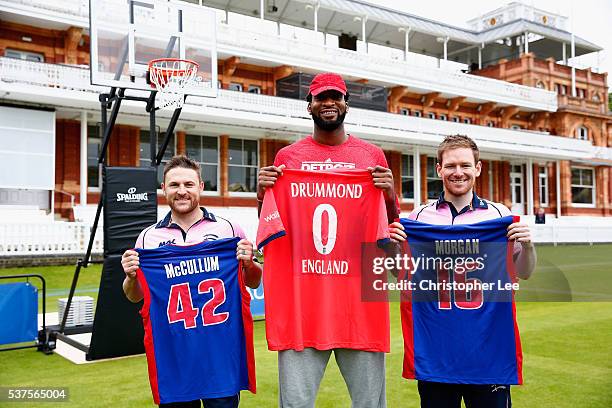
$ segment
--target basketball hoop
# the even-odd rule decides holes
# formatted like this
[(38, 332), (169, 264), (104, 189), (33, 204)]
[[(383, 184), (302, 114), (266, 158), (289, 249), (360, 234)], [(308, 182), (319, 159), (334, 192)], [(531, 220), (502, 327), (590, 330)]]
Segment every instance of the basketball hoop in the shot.
[(199, 64), (191, 60), (171, 58), (158, 58), (150, 61), (148, 65), (150, 82), (158, 92), (160, 97), (160, 101), (159, 108), (171, 107), (176, 108), (182, 108), (185, 98), (185, 89), (194, 85), (198, 80), (197, 75)]

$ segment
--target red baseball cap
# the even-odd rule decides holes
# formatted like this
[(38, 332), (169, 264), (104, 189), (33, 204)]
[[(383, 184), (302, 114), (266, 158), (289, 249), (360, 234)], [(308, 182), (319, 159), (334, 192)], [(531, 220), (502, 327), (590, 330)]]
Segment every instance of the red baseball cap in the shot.
[(309, 92), (313, 97), (323, 92), (330, 90), (334, 90), (339, 92), (343, 95), (347, 95), (347, 88), (345, 82), (340, 75), (332, 73), (322, 73), (315, 76), (312, 81), (309, 87)]

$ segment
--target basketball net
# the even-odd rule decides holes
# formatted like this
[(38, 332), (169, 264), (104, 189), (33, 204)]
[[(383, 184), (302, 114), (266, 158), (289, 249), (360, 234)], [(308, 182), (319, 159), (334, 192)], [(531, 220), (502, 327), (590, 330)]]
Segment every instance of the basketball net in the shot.
[(157, 91), (159, 98), (158, 109), (170, 107), (175, 109), (182, 108), (185, 98), (185, 88), (194, 86), (197, 81), (197, 75), (199, 64), (193, 61), (173, 58), (163, 58), (153, 60), (149, 62), (149, 71), (150, 81)]

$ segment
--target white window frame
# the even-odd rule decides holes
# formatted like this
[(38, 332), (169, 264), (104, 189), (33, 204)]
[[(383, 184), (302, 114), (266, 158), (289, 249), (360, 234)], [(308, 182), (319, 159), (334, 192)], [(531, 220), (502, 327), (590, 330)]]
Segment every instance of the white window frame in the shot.
[(440, 114), (438, 118), (440, 120), (447, 121), (448, 119), (447, 115), (445, 114)]
[[(6, 48), (4, 54), (5, 57), (10, 58), (18, 59), (26, 61), (35, 62), (45, 62), (45, 55), (41, 53), (19, 50), (10, 48)], [(35, 59), (28, 59), (28, 57), (35, 57)], [(14, 54), (12, 56), (7, 54)]]
[[(549, 204), (549, 198), (548, 200), (549, 195), (548, 174), (548, 167), (545, 165), (539, 165), (538, 168), (539, 193), (539, 206), (543, 208), (548, 208)], [(544, 194), (542, 194), (542, 189), (544, 189)]]
[(466, 117), (466, 118), (463, 119), (463, 123), (466, 124), (472, 124), (471, 118)]
[[(572, 195), (572, 202), (571, 206), (577, 208), (596, 208), (596, 174), (595, 169), (589, 167), (579, 166), (570, 166), (570, 195), (571, 193), (571, 188), (576, 187), (586, 187), (592, 189), (592, 204), (574, 203)], [(593, 185), (591, 186), (580, 184), (571, 184), (571, 173), (573, 169), (577, 169), (588, 170), (592, 172)]]
[(433, 112), (428, 112), (427, 117), (430, 119), (436, 119), (436, 114)]
[(452, 116), (451, 119), (452, 122), (456, 123), (460, 123), (461, 121), (460, 122), (460, 117), (456, 116)]
[(585, 126), (580, 126), (576, 128), (576, 138), (579, 140), (583, 140), (588, 141), (589, 139), (589, 129)]
[[(436, 167), (437, 161), (437, 157), (428, 155), (426, 158), (426, 167), (425, 171), (426, 185), (428, 186), (430, 180), (438, 180), (442, 181), (442, 178), (437, 175)], [(433, 177), (429, 177), (427, 173), (429, 159), (432, 158), (434, 163), (433, 168), (435, 176)], [(437, 196), (436, 198), (429, 198), (429, 187), (427, 191), (427, 196), (426, 198), (428, 202), (433, 202), (437, 200)], [(438, 192), (439, 195), (442, 192)]]
[[(220, 163), (221, 159), (220, 154), (220, 140), (218, 136), (196, 133), (185, 133), (185, 139), (189, 136), (195, 136), (215, 138), (217, 141), (217, 163), (200, 162), (199, 160), (192, 159), (196, 161), (201, 165), (205, 164), (206, 165), (217, 165), (217, 191), (203, 191), (199, 194), (202, 196), (219, 196), (221, 193), (220, 177), (221, 169)], [(186, 147), (186, 139), (185, 141), (185, 149)]]
[(262, 94), (262, 87), (258, 85), (249, 85), (247, 89), (248, 94), (249, 93), (258, 94)]
[[(243, 85), (239, 83), (233, 82), (231, 82), (228, 87), (228, 90), (232, 91), (241, 92), (243, 91)], [(232, 87), (238, 88), (236, 89), (232, 89)]]
[[(253, 139), (245, 137), (230, 137), (228, 140), (228, 154), (227, 161), (228, 175), (227, 179), (228, 195), (231, 197), (246, 197), (250, 198), (252, 197), (256, 197), (257, 193), (256, 191), (252, 192), (235, 192), (229, 191), (229, 170), (230, 166), (235, 167), (248, 167), (246, 168), (254, 167), (259, 170), (260, 154), (260, 143), (259, 139)], [(257, 163), (255, 166), (251, 165), (242, 165), (230, 164), (229, 159), (229, 139), (255, 141), (257, 145), (256, 149), (257, 153)]]
[(418, 118), (422, 117), (422, 112), (418, 110), (414, 110), (413, 112), (413, 116), (416, 117), (420, 117)]
[[(89, 181), (87, 183), (87, 191), (96, 193), (101, 191), (102, 180), (102, 176), (99, 170), (99, 165), (98, 167), (98, 182), (99, 186), (98, 187), (90, 186)], [(89, 135), (89, 128), (90, 126), (95, 127), (98, 125), (97, 123), (92, 125), (88, 124), (87, 146), (88, 149), (88, 147), (90, 138)], [(99, 137), (100, 143), (100, 148), (103, 142), (103, 134), (99, 134), (100, 138)], [(86, 154), (86, 156), (86, 161), (88, 158)], [(89, 166), (86, 167), (89, 169)]]
[[(408, 161), (408, 167), (412, 173), (414, 170), (413, 166), (414, 164), (414, 155), (411, 151), (410, 153), (402, 153), (402, 168), (404, 163), (404, 159)], [(404, 180), (408, 180), (414, 184), (414, 172), (411, 176), (405, 175), (402, 171), (401, 178), (401, 184), (403, 187)], [(413, 198), (404, 198), (403, 195), (403, 190), (400, 198), (401, 202), (405, 202), (410, 203), (414, 202), (414, 190), (413, 193)], [(412, 158), (412, 163), (409, 162)]]
[(513, 130), (522, 130), (522, 127), (520, 125), (514, 124), (510, 126), (510, 129)]
[(399, 113), (400, 114), (405, 116), (409, 116), (410, 114), (410, 110), (407, 108), (400, 108)]

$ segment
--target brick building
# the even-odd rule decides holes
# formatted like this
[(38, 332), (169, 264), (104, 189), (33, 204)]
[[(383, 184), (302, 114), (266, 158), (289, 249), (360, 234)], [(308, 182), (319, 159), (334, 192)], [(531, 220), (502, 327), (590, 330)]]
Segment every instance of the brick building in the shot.
[[(335, 8), (287, 0), (288, 13), (279, 16), (277, 11), (259, 10), (259, 1), (253, 3), (259, 18), (225, 1), (210, 2), (210, 6), (221, 8), (217, 30), (219, 95), (216, 99), (188, 98), (165, 157), (182, 152), (201, 162), (206, 191), (201, 202), (210, 207), (256, 207), (255, 190), (258, 167), (271, 164), (275, 154), (282, 147), (308, 134), (313, 127), (302, 95), (287, 94), (286, 84), (304, 84), (318, 71), (336, 71), (344, 76), (352, 89), (352, 107), (346, 119), (347, 130), (382, 147), (392, 168), (403, 211), (438, 197), (442, 184), (435, 172), (435, 147), (446, 134), (460, 133), (472, 136), (482, 149), (483, 171), (477, 183), (478, 195), (503, 203), (519, 214), (531, 214), (540, 206), (552, 215), (612, 216), (612, 117), (608, 110), (607, 74), (568, 66), (569, 57), (592, 53), (602, 49), (565, 31), (565, 17), (515, 3), (472, 20), (470, 31), (375, 6), (360, 7), (349, 0), (338, 1)], [(101, 143), (98, 94), (105, 90), (89, 84), (89, 54), (88, 11), (85, 3), (71, 8), (60, 0), (42, 1), (17, 1), (0, 15), (0, 101), (6, 118), (17, 112), (43, 111), (53, 116), (53, 155), (36, 170), (53, 176), (53, 186), (41, 189), (36, 183), (12, 186), (8, 172), (0, 182), (0, 205), (45, 207), (64, 218), (73, 219), (73, 206), (97, 204), (100, 184), (96, 159)], [(108, 165), (121, 166), (150, 165), (148, 118), (140, 105), (124, 104), (108, 149)], [(5, 127), (2, 145), (15, 143), (29, 126)], [(31, 166), (27, 147), (16, 147), (11, 163)], [(159, 141), (163, 140), (170, 113), (159, 111)]]

